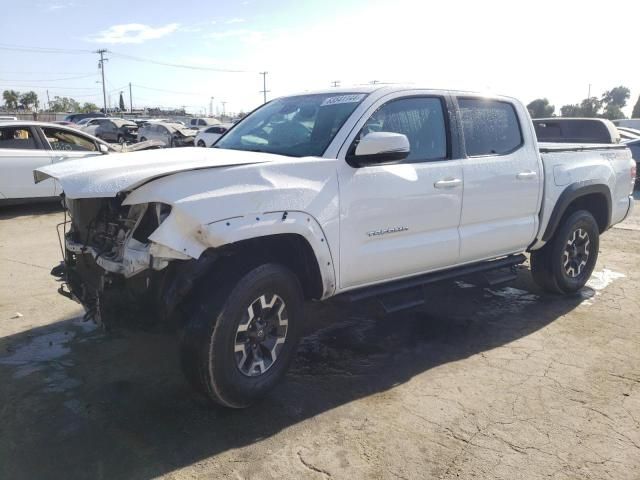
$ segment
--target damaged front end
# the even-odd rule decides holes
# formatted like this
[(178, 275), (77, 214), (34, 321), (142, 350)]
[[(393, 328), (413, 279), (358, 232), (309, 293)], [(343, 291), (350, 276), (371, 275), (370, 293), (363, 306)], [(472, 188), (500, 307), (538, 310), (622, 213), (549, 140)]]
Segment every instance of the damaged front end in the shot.
[[(72, 219), (64, 225), (71, 225), (64, 232), (63, 265), (52, 270), (52, 274), (60, 277), (63, 283), (59, 290), (60, 293), (81, 303), (86, 311), (85, 318), (108, 327), (121, 324), (142, 326), (153, 324), (161, 313), (157, 311), (158, 302), (167, 268), (171, 261), (191, 258), (178, 252), (171, 251), (150, 241), (149, 237), (171, 213), (171, 206), (159, 203), (125, 206), (121, 195), (114, 198), (64, 199), (65, 208)], [(153, 255), (157, 252), (163, 252), (164, 256)]]

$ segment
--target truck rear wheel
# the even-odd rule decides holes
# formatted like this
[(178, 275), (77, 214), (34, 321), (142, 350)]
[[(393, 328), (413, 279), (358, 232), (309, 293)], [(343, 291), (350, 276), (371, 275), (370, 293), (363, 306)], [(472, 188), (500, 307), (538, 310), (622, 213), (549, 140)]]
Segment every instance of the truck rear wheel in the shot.
[(231, 408), (244, 408), (266, 395), (284, 375), (296, 351), (303, 308), (303, 295), (297, 277), (285, 267), (277, 264), (265, 264), (249, 271), (236, 281), (229, 281), (233, 275), (221, 275), (192, 299), (192, 313), (183, 330), (181, 346), (181, 360), (185, 375), (195, 388), (217, 403)]
[(541, 249), (531, 253), (531, 269), (534, 280), (540, 287), (549, 292), (565, 294), (573, 293), (581, 289), (588, 281), (595, 267), (598, 255), (599, 243), (599, 230), (598, 225), (592, 214), (585, 210), (578, 210), (567, 216), (548, 243)]

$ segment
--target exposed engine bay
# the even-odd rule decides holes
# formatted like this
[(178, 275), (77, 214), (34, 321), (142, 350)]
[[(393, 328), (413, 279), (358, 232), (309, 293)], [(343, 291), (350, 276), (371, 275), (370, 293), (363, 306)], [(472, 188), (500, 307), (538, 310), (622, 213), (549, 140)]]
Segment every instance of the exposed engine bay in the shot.
[(156, 203), (128, 206), (122, 206), (122, 196), (112, 198), (83, 199), (79, 200), (63, 199), (71, 220), (64, 223), (71, 226), (64, 234), (64, 265), (57, 272), (64, 282), (59, 292), (81, 303), (86, 309), (85, 319), (108, 325), (122, 317), (147, 311), (158, 291), (158, 286), (171, 259), (153, 257), (152, 244), (148, 238), (169, 215), (171, 207), (164, 204)]

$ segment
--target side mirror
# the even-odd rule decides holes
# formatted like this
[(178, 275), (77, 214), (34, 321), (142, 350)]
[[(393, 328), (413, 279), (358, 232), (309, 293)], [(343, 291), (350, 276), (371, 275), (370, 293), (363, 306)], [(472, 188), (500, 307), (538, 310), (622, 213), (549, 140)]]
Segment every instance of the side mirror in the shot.
[(392, 132), (373, 132), (368, 134), (360, 140), (355, 149), (355, 152), (346, 156), (347, 163), (353, 167), (362, 167), (370, 165), (393, 164), (405, 159), (410, 154), (410, 143), (406, 135)]
[(109, 149), (106, 144), (100, 143), (98, 145), (99, 151), (103, 154), (107, 154), (109, 153)]

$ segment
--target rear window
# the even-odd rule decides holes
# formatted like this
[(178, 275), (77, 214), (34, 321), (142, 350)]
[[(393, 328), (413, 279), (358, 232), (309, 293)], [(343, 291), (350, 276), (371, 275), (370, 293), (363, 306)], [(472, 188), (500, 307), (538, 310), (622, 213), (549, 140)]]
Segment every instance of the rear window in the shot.
[(500, 155), (508, 154), (522, 145), (523, 141), (519, 122), (513, 105), (507, 102), (477, 98), (459, 98), (458, 102), (460, 109), (467, 156)]
[(601, 121), (581, 120), (534, 120), (534, 127), (538, 141), (545, 142), (576, 143), (611, 143), (612, 139), (609, 131)]

